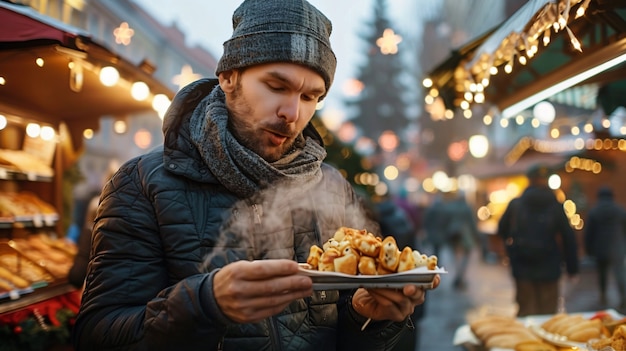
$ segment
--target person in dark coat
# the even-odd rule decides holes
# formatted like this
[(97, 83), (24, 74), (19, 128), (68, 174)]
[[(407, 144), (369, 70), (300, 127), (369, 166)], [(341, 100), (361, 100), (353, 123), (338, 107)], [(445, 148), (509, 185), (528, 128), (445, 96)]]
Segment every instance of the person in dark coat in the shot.
[(442, 206), (441, 220), (441, 227), (439, 228), (447, 246), (451, 249), (454, 256), (455, 263), (453, 287), (457, 289), (463, 289), (467, 286), (465, 276), (471, 253), (479, 236), (478, 232), (477, 223), (473, 210), (467, 202), (462, 192), (452, 192), (447, 194)]
[[(163, 120), (164, 146), (124, 163), (103, 188), (93, 229), (92, 248), (81, 306), (73, 328), (73, 342), (76, 350), (301, 350), (391, 350), (409, 323), (409, 317), (424, 300), (425, 290), (410, 283), (399, 289), (370, 289), (314, 290), (312, 278), (302, 274), (298, 262), (306, 262), (312, 245), (322, 246), (340, 227), (363, 228), (380, 236), (379, 226), (365, 216), (355, 191), (338, 170), (324, 163), (326, 152), (321, 137), (310, 122), (318, 103), (325, 97), (334, 77), (336, 61), (330, 45), (331, 22), (306, 0), (245, 0), (233, 13), (233, 36), (224, 43), (224, 53), (217, 65), (217, 79), (199, 79), (177, 93)], [(440, 283), (440, 276), (435, 276), (434, 287)]]
[(600, 293), (601, 304), (607, 304), (607, 291), (608, 271), (612, 272), (618, 291), (620, 299), (619, 309), (626, 312), (626, 272), (624, 262), (626, 255), (626, 210), (614, 201), (612, 189), (604, 185), (598, 191), (596, 204), (589, 212), (585, 224), (584, 241), (587, 254), (594, 258), (598, 274), (598, 285)]
[(426, 236), (426, 241), (432, 248), (434, 255), (439, 256), (442, 248), (445, 242), (445, 239), (443, 229), (445, 225), (444, 204), (441, 196), (437, 196), (427, 208), (425, 209), (423, 219), (423, 225)]
[(564, 261), (568, 276), (575, 282), (578, 278), (579, 268), (578, 247), (576, 239), (562, 205), (548, 186), (549, 168), (543, 165), (534, 165), (527, 173), (529, 184), (520, 197), (513, 199), (509, 204), (498, 224), (498, 234), (502, 237), (509, 260), (516, 291), (515, 299), (518, 305), (518, 317), (536, 314), (552, 314), (557, 312), (559, 293), (558, 282), (562, 273), (562, 262)]

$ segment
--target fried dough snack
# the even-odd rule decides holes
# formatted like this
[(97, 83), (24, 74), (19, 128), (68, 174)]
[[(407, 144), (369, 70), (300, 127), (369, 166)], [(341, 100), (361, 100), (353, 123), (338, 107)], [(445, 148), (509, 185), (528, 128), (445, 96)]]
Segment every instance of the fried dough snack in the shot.
[(438, 258), (434, 255), (428, 256), (407, 246), (402, 249), (398, 248), (396, 241), (391, 235), (382, 239), (364, 230), (342, 227), (335, 232), (334, 236), (325, 242), (322, 246), (313, 245), (310, 249), (307, 262), (314, 270), (339, 272), (354, 275), (381, 275), (395, 273), (409, 270), (424, 266), (431, 270), (436, 269)]
[(611, 336), (608, 338), (599, 339), (599, 340), (591, 342), (590, 346), (595, 350), (599, 350), (607, 346), (611, 346), (614, 350), (619, 351), (626, 350), (626, 325), (620, 325), (615, 328)]

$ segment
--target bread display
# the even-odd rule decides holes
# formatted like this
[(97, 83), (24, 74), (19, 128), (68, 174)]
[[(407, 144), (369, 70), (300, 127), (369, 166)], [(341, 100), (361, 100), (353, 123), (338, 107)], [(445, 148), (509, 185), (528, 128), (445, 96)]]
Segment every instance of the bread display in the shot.
[(3, 277), (8, 278), (9, 275), (21, 278), (29, 283), (25, 286), (16, 286), (19, 288), (23, 288), (35, 282), (51, 282), (55, 280), (48, 271), (29, 260), (16, 254), (0, 254), (0, 269)]
[(396, 240), (392, 236), (388, 236), (383, 239), (374, 235), (368, 231), (345, 227), (341, 227), (335, 232), (334, 236), (325, 242), (321, 247), (314, 245), (310, 248), (307, 262), (311, 269), (322, 271), (339, 272), (352, 275), (382, 275), (406, 271), (421, 267), (426, 267), (430, 270), (436, 269), (438, 260), (434, 255), (428, 256), (407, 246), (401, 249), (397, 246)]
[(599, 319), (591, 319), (585, 318), (580, 314), (572, 314), (560, 313), (553, 316), (545, 322), (541, 324), (541, 328), (546, 332), (558, 335), (566, 338), (570, 341), (584, 343), (592, 339), (600, 338), (603, 334), (603, 322)]
[(35, 216), (51, 216), (58, 217), (58, 213), (52, 205), (46, 202), (33, 193), (25, 191), (19, 192), (0, 192), (0, 217), (20, 220), (34, 217)]
[(47, 165), (39, 158), (27, 152), (20, 150), (16, 150), (0, 149), (0, 165), (7, 167), (16, 169), (24, 173), (32, 173), (46, 177), (52, 177), (54, 173), (53, 169)]
[(9, 288), (9, 291), (11, 288), (24, 289), (30, 286), (31, 282), (14, 273), (8, 269), (4, 267), (0, 266), (0, 279), (2, 279)]
[(65, 279), (73, 262), (74, 255), (66, 251), (61, 250), (56, 246), (71, 247), (76, 245), (69, 243), (61, 243), (66, 240), (53, 238), (45, 234), (31, 234), (31, 235), (10, 240), (0, 240), (0, 294), (4, 294), (14, 290), (20, 290), (45, 286)]
[(470, 329), (486, 348), (500, 348), (513, 349), (519, 344), (527, 342), (541, 342), (540, 338), (527, 328), (519, 321), (513, 317), (500, 315), (488, 315), (475, 318), (469, 322)]
[[(25, 257), (34, 262), (48, 271), (57, 279), (66, 277), (71, 267), (76, 250), (76, 245), (61, 239), (54, 239), (47, 235), (43, 234), (33, 234), (26, 238), (20, 238), (11, 240), (8, 244), (19, 252)], [(66, 251), (59, 247), (68, 248)], [(71, 246), (74, 249), (69, 249)]]

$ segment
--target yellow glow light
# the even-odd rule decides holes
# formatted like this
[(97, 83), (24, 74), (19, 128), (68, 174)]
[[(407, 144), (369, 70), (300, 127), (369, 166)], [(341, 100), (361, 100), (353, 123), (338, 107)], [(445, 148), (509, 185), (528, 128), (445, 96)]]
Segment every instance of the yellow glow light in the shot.
[(131, 95), (135, 100), (139, 101), (143, 101), (148, 98), (149, 94), (150, 94), (150, 90), (148, 86), (145, 82), (140, 81), (134, 82), (131, 87)]
[(125, 121), (121, 120), (118, 120), (114, 122), (113, 127), (114, 131), (118, 134), (122, 134), (126, 132), (127, 128), (127, 125)]
[(491, 117), (489, 114), (488, 114), (483, 117), (483, 123), (486, 125), (491, 125), (493, 121), (492, 115)]
[(83, 131), (83, 136), (84, 138), (89, 140), (93, 138), (94, 136), (94, 130), (90, 128), (88, 128)]
[(35, 123), (28, 123), (26, 127), (26, 134), (30, 137), (34, 138), (39, 137), (39, 136), (41, 132), (41, 127), (39, 124)]
[(115, 85), (119, 81), (120, 75), (118, 70), (114, 67), (110, 66), (106, 66), (101, 69), (99, 74), (99, 78), (102, 84), (108, 87), (111, 87)]
[(398, 44), (402, 41), (402, 37), (394, 33), (392, 29), (388, 28), (384, 30), (382, 37), (381, 37), (376, 40), (376, 45), (380, 46), (380, 50), (383, 55), (394, 54), (398, 53)]
[(55, 136), (55, 132), (53, 128), (49, 126), (43, 126), (41, 129), (40, 135), (43, 140), (49, 141), (53, 140)]
[(399, 173), (399, 171), (397, 167), (392, 165), (390, 165), (385, 168), (383, 173), (386, 179), (390, 180), (394, 180), (398, 177)]

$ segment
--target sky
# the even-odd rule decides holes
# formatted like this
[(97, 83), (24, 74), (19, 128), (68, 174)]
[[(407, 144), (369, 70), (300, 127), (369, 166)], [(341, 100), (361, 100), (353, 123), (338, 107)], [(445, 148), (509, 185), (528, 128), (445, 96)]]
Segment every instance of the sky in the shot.
[[(174, 23), (184, 32), (188, 46), (201, 45), (218, 59), (222, 53), (222, 44), (232, 35), (232, 13), (240, 4), (241, 0), (133, 0), (166, 25)], [(310, 0), (310, 2), (327, 16), (333, 24), (333, 31), (331, 35), (331, 44), (338, 60), (337, 69), (333, 86), (325, 101), (325, 109), (338, 114), (339, 119), (343, 119), (342, 113), (342, 85), (356, 74), (356, 67), (364, 57), (362, 40), (359, 36), (365, 29), (364, 22), (373, 19), (373, 0)], [(414, 16), (425, 12), (416, 10), (417, 2), (412, 0), (388, 0), (388, 18), (397, 25), (396, 33), (410, 33), (410, 37), (415, 37), (421, 32), (420, 21)], [(420, 1), (419, 6), (430, 3)], [(400, 50), (404, 43), (400, 43)]]

